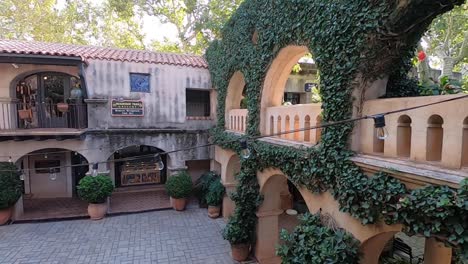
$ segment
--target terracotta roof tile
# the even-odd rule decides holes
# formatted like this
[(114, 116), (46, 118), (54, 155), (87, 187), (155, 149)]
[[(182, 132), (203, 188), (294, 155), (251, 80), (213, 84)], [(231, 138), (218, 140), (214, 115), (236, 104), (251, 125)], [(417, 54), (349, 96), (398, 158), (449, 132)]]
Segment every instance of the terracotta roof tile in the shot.
[(0, 54), (20, 54), (43, 55), (63, 56), (72, 57), (80, 57), (84, 61), (92, 59), (101, 60), (124, 61), (145, 63), (164, 64), (195, 67), (202, 68), (208, 68), (206, 60), (200, 56), (183, 54), (167, 53), (162, 53), (144, 50), (132, 50), (90, 46), (85, 46), (66, 44), (10, 40), (0, 40)]

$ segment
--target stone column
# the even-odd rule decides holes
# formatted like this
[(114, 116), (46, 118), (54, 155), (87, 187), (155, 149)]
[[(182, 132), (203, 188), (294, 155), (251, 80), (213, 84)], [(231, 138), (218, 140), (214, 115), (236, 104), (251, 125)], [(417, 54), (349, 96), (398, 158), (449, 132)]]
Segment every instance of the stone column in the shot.
[(276, 254), (276, 247), (279, 242), (279, 222), (278, 224), (279, 217), (283, 212), (283, 210), (277, 209), (276, 210), (266, 211), (257, 213), (258, 220), (257, 231), (257, 241), (255, 247), (255, 256), (260, 264), (280, 264), (281, 260)]
[(12, 218), (14, 220), (18, 219), (24, 214), (23, 197), (22, 195), (13, 207), (13, 211)]
[(426, 238), (425, 244), (424, 261), (425, 264), (449, 264), (451, 263), (452, 253), (452, 249), (447, 247), (445, 247), (444, 243), (440, 242), (439, 242), (434, 238)]
[(223, 183), (226, 189), (226, 194), (223, 199), (222, 210), (223, 217), (226, 222), (233, 213), (235, 209), (235, 205), (234, 201), (232, 201), (229, 195), (234, 192), (235, 192), (236, 188), (236, 184), (234, 183)]

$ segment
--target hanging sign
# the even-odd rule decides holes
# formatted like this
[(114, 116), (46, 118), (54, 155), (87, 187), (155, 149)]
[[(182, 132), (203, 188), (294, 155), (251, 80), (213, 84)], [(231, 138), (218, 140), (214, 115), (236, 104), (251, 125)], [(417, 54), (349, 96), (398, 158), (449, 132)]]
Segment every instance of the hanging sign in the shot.
[(315, 83), (305, 83), (305, 84), (304, 88), (305, 92), (311, 92), (312, 90), (316, 85)]
[(111, 112), (112, 116), (121, 117), (140, 117), (144, 116), (144, 106), (142, 101), (140, 100), (119, 100), (113, 99), (111, 103)]

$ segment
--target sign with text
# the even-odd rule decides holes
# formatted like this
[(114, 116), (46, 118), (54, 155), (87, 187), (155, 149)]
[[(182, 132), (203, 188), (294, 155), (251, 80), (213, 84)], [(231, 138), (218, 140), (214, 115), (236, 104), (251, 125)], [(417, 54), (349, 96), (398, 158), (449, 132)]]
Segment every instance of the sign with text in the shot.
[(125, 117), (140, 117), (144, 116), (144, 106), (142, 101), (138, 100), (112, 100), (111, 105), (111, 112), (112, 116)]
[(306, 92), (311, 92), (313, 89), (314, 87), (315, 89), (316, 85), (315, 83), (305, 83), (304, 90)]

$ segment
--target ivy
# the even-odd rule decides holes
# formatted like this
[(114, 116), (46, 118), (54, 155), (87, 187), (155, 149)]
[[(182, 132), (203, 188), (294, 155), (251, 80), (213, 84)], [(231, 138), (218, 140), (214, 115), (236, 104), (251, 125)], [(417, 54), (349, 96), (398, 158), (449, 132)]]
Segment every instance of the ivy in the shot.
[[(282, 48), (292, 45), (306, 46), (313, 55), (320, 73), (323, 120), (327, 122), (351, 118), (353, 109), (353, 91), (361, 89), (376, 79), (389, 76), (388, 96), (399, 93), (398, 89), (407, 81), (405, 74), (416, 44), (431, 22), (437, 15), (448, 11), (456, 4), (462, 4), (463, 0), (443, 0), (429, 1), (411, 0), (403, 7), (397, 6), (395, 1), (327, 0), (245, 0), (225, 26), (222, 39), (214, 41), (206, 52), (213, 82), (218, 91), (217, 127), (212, 131), (214, 142), (225, 148), (240, 152), (239, 136), (225, 131), (225, 105), (228, 85), (233, 74), (239, 70), (244, 76), (248, 114), (246, 138), (259, 135), (260, 103), (264, 80), (269, 67)], [(225, 230), (224, 237), (234, 244), (255, 242), (254, 232), (257, 219), (255, 213), (261, 201), (256, 175), (257, 171), (270, 167), (280, 168), (295, 185), (305, 187), (313, 192), (330, 191), (339, 203), (341, 211), (348, 213), (365, 224), (375, 224), (382, 220), (388, 224), (401, 223), (406, 225), (410, 234), (415, 233), (445, 236), (450, 233), (448, 240), (450, 244), (468, 251), (467, 230), (463, 216), (467, 216), (466, 197), (447, 187), (429, 187), (409, 192), (401, 182), (380, 172), (369, 178), (349, 159), (353, 154), (348, 147), (349, 136), (353, 129), (352, 123), (325, 128), (322, 133), (321, 143), (317, 147), (300, 149), (284, 146), (277, 146), (261, 141), (252, 142), (250, 146), (253, 153), (250, 158), (241, 162), (241, 171), (237, 177), (239, 184), (232, 198), (236, 204), (236, 209)], [(438, 201), (440, 195), (447, 195), (453, 202), (442, 206), (447, 216), (422, 205), (424, 195)], [(441, 222), (441, 226), (434, 229), (425, 223), (420, 210), (430, 212), (431, 221)], [(252, 42), (253, 33), (258, 32), (258, 41)]]

